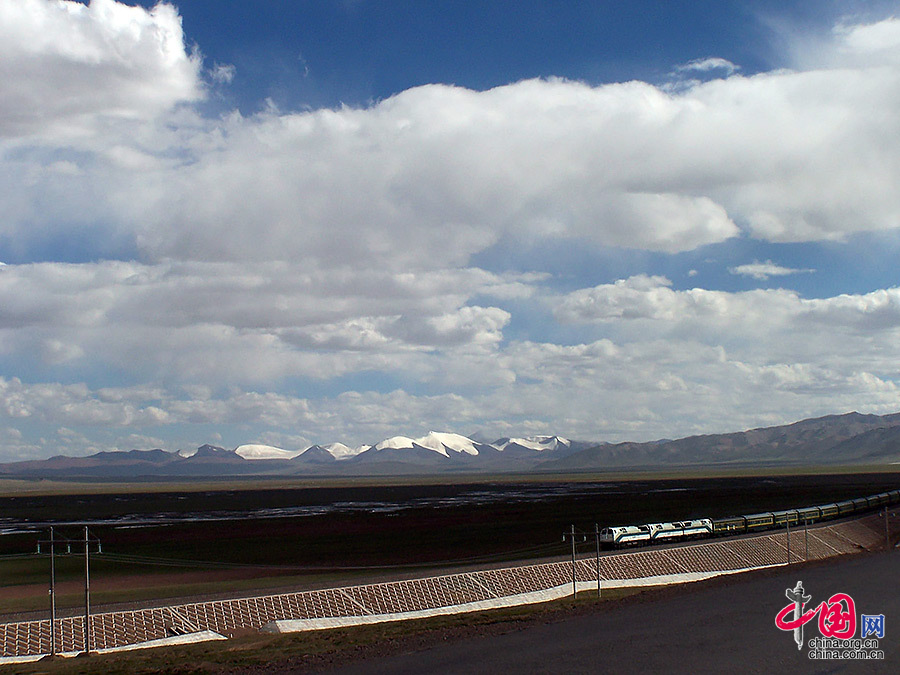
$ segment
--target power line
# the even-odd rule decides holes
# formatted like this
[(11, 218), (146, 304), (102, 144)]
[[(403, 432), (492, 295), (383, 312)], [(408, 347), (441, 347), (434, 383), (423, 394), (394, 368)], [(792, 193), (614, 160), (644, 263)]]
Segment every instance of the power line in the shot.
[(549, 552), (560, 547), (554, 543), (481, 556), (415, 563), (371, 565), (333, 565), (329, 566), (313, 565), (276, 565), (270, 564), (167, 558), (107, 552), (102, 555), (104, 560), (132, 564), (142, 564), (156, 566), (215, 569), (262, 569), (292, 571), (342, 571), (427, 568), (437, 566), (501, 560), (510, 556)]

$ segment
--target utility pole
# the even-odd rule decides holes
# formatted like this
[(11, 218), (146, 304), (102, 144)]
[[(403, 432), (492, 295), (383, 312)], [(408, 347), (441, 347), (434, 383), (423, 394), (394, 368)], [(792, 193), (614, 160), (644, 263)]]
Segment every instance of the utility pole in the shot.
[(890, 550), (890, 545), (889, 522), (888, 507), (889, 506), (885, 505), (884, 514), (885, 532), (886, 550)]
[(50, 530), (51, 568), (51, 582), (50, 586), (51, 606), (51, 639), (50, 652), (52, 658), (56, 653), (56, 608), (55, 585), (55, 558), (54, 531), (51, 525)]
[(598, 599), (601, 598), (601, 588), (600, 565), (600, 552), (599, 529), (599, 524), (595, 523), (596, 556), (596, 565), (597, 589)]
[(84, 632), (84, 654), (90, 655), (90, 638), (91, 634), (90, 611), (90, 583), (89, 560), (89, 547), (88, 528), (85, 524), (84, 529), (84, 551), (85, 573), (85, 609)]
[(786, 522), (787, 534), (787, 564), (789, 565), (791, 561), (790, 552), (790, 518), (788, 513), (785, 522)]
[(56, 654), (57, 646), (56, 621), (55, 550), (57, 545), (66, 545), (66, 553), (72, 553), (71, 547), (73, 543), (84, 545), (85, 567), (85, 609), (83, 631), (83, 648), (85, 654), (89, 654), (91, 649), (90, 581), (90, 547), (95, 544), (97, 553), (103, 553), (100, 539), (89, 534), (88, 527), (84, 526), (82, 539), (57, 538), (53, 527), (50, 528), (50, 539), (38, 541), (37, 552), (41, 554), (41, 543), (49, 544), (50, 549), (51, 569), (50, 589), (51, 605), (50, 629), (51, 633), (50, 648), (51, 656)]
[(49, 544), (50, 552), (50, 585), (49, 589), (50, 601), (50, 657), (56, 656), (56, 603), (55, 580), (55, 548), (57, 541), (55, 537), (54, 529), (51, 525), (49, 535), (49, 540), (38, 540), (37, 545), (37, 554), (41, 555), (41, 543)]
[(573, 594), (573, 601), (577, 596), (576, 573), (576, 557), (575, 534), (575, 529), (574, 524), (571, 527), (572, 556), (572, 572)]
[(809, 560), (808, 539), (808, 520), (805, 516), (804, 520), (805, 542), (805, 560), (807, 561)]
[[(574, 600), (577, 594), (576, 571), (576, 529), (573, 523), (570, 528), (570, 532), (564, 532), (563, 537), (563, 541), (565, 542), (567, 537), (571, 539), (572, 545), (572, 578), (573, 598)], [(586, 536), (582, 535), (582, 540), (586, 542)]]

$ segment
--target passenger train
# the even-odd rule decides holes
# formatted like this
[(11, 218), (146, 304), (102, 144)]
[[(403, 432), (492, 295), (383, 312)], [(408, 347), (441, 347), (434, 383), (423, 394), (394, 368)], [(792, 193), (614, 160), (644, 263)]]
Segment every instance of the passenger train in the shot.
[(607, 548), (686, 540), (695, 538), (746, 533), (776, 528), (808, 524), (872, 510), (888, 505), (900, 503), (900, 489), (864, 497), (816, 506), (714, 519), (707, 518), (675, 522), (609, 527), (601, 529), (599, 533), (600, 544)]

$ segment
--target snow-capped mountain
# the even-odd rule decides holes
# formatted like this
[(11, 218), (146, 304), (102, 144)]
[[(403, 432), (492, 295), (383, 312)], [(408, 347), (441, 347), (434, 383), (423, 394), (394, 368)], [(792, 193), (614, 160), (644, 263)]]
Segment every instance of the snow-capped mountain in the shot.
[(236, 448), (235, 453), (247, 460), (260, 460), (283, 459), (289, 460), (300, 455), (304, 451), (291, 451), (272, 446), (257, 444), (245, 444)]
[(367, 445), (363, 445), (355, 448), (351, 448), (343, 443), (338, 442), (327, 445), (320, 446), (337, 460), (342, 461), (350, 459), (371, 448), (371, 446)]
[(195, 450), (165, 451), (161, 449), (101, 452), (88, 457), (72, 458), (60, 457), (51, 459), (0, 465), (0, 475), (37, 473), (109, 476), (115, 475), (154, 476), (345, 474), (356, 475), (465, 470), (527, 470), (549, 459), (561, 459), (571, 452), (572, 442), (556, 436), (501, 439), (492, 443), (480, 442), (457, 433), (432, 431), (421, 437), (394, 436), (372, 445), (362, 445), (354, 448), (339, 442), (292, 450), (259, 443), (243, 444), (232, 450), (206, 443)]
[(315, 444), (295, 454), (294, 460), (303, 463), (313, 462), (316, 463), (327, 463), (333, 461), (343, 462), (352, 459), (361, 453), (369, 449), (371, 446), (365, 445), (353, 448), (339, 442), (326, 445)]
[(525, 438), (503, 438), (491, 444), (502, 452), (508, 448), (517, 447), (537, 451), (551, 451), (563, 448), (569, 449), (573, 443), (567, 439), (556, 436), (536, 436)]
[(348, 470), (363, 473), (374, 470), (380, 473), (392, 470), (402, 470), (405, 465), (428, 471), (459, 468), (472, 468), (488, 464), (491, 457), (497, 455), (499, 451), (490, 444), (480, 443), (459, 434), (433, 431), (424, 436), (415, 439), (404, 436), (395, 436), (380, 442), (353, 458)]
[(900, 461), (900, 413), (882, 416), (848, 413), (798, 422), (789, 425), (738, 432), (653, 442), (612, 444), (569, 440), (558, 436), (540, 436), (504, 438), (488, 443), (450, 432), (431, 432), (421, 437), (394, 436), (375, 444), (352, 448), (340, 442), (292, 450), (261, 444), (243, 444), (232, 450), (208, 444), (200, 446), (196, 451), (166, 451), (161, 449), (100, 452), (86, 457), (62, 457), (0, 464), (0, 477), (80, 477), (111, 478), (199, 476), (289, 476), (388, 475), (467, 472), (580, 471), (628, 467), (711, 466), (739, 462), (769, 464), (892, 464)]
[(458, 434), (436, 432), (432, 431), (427, 435), (417, 439), (412, 439), (402, 436), (396, 436), (376, 444), (373, 450), (378, 451), (386, 449), (407, 449), (424, 448), (449, 458), (452, 453), (458, 454), (462, 453), (474, 456), (479, 455), (479, 445), (484, 448), (485, 444), (477, 443), (466, 437)]

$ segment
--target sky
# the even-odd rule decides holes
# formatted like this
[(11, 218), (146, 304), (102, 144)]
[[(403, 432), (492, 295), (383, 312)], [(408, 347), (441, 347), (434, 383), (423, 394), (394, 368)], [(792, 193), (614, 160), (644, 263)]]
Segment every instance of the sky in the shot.
[(143, 3), (0, 0), (0, 462), (118, 450), (262, 443), (296, 451), (315, 443), (371, 444), (394, 435), (449, 431), (491, 439), (549, 434), (594, 441), (648, 440), (741, 430), (848, 411), (883, 414), (900, 411), (900, 116), (900, 2), (618, 2), (294, 0)]

